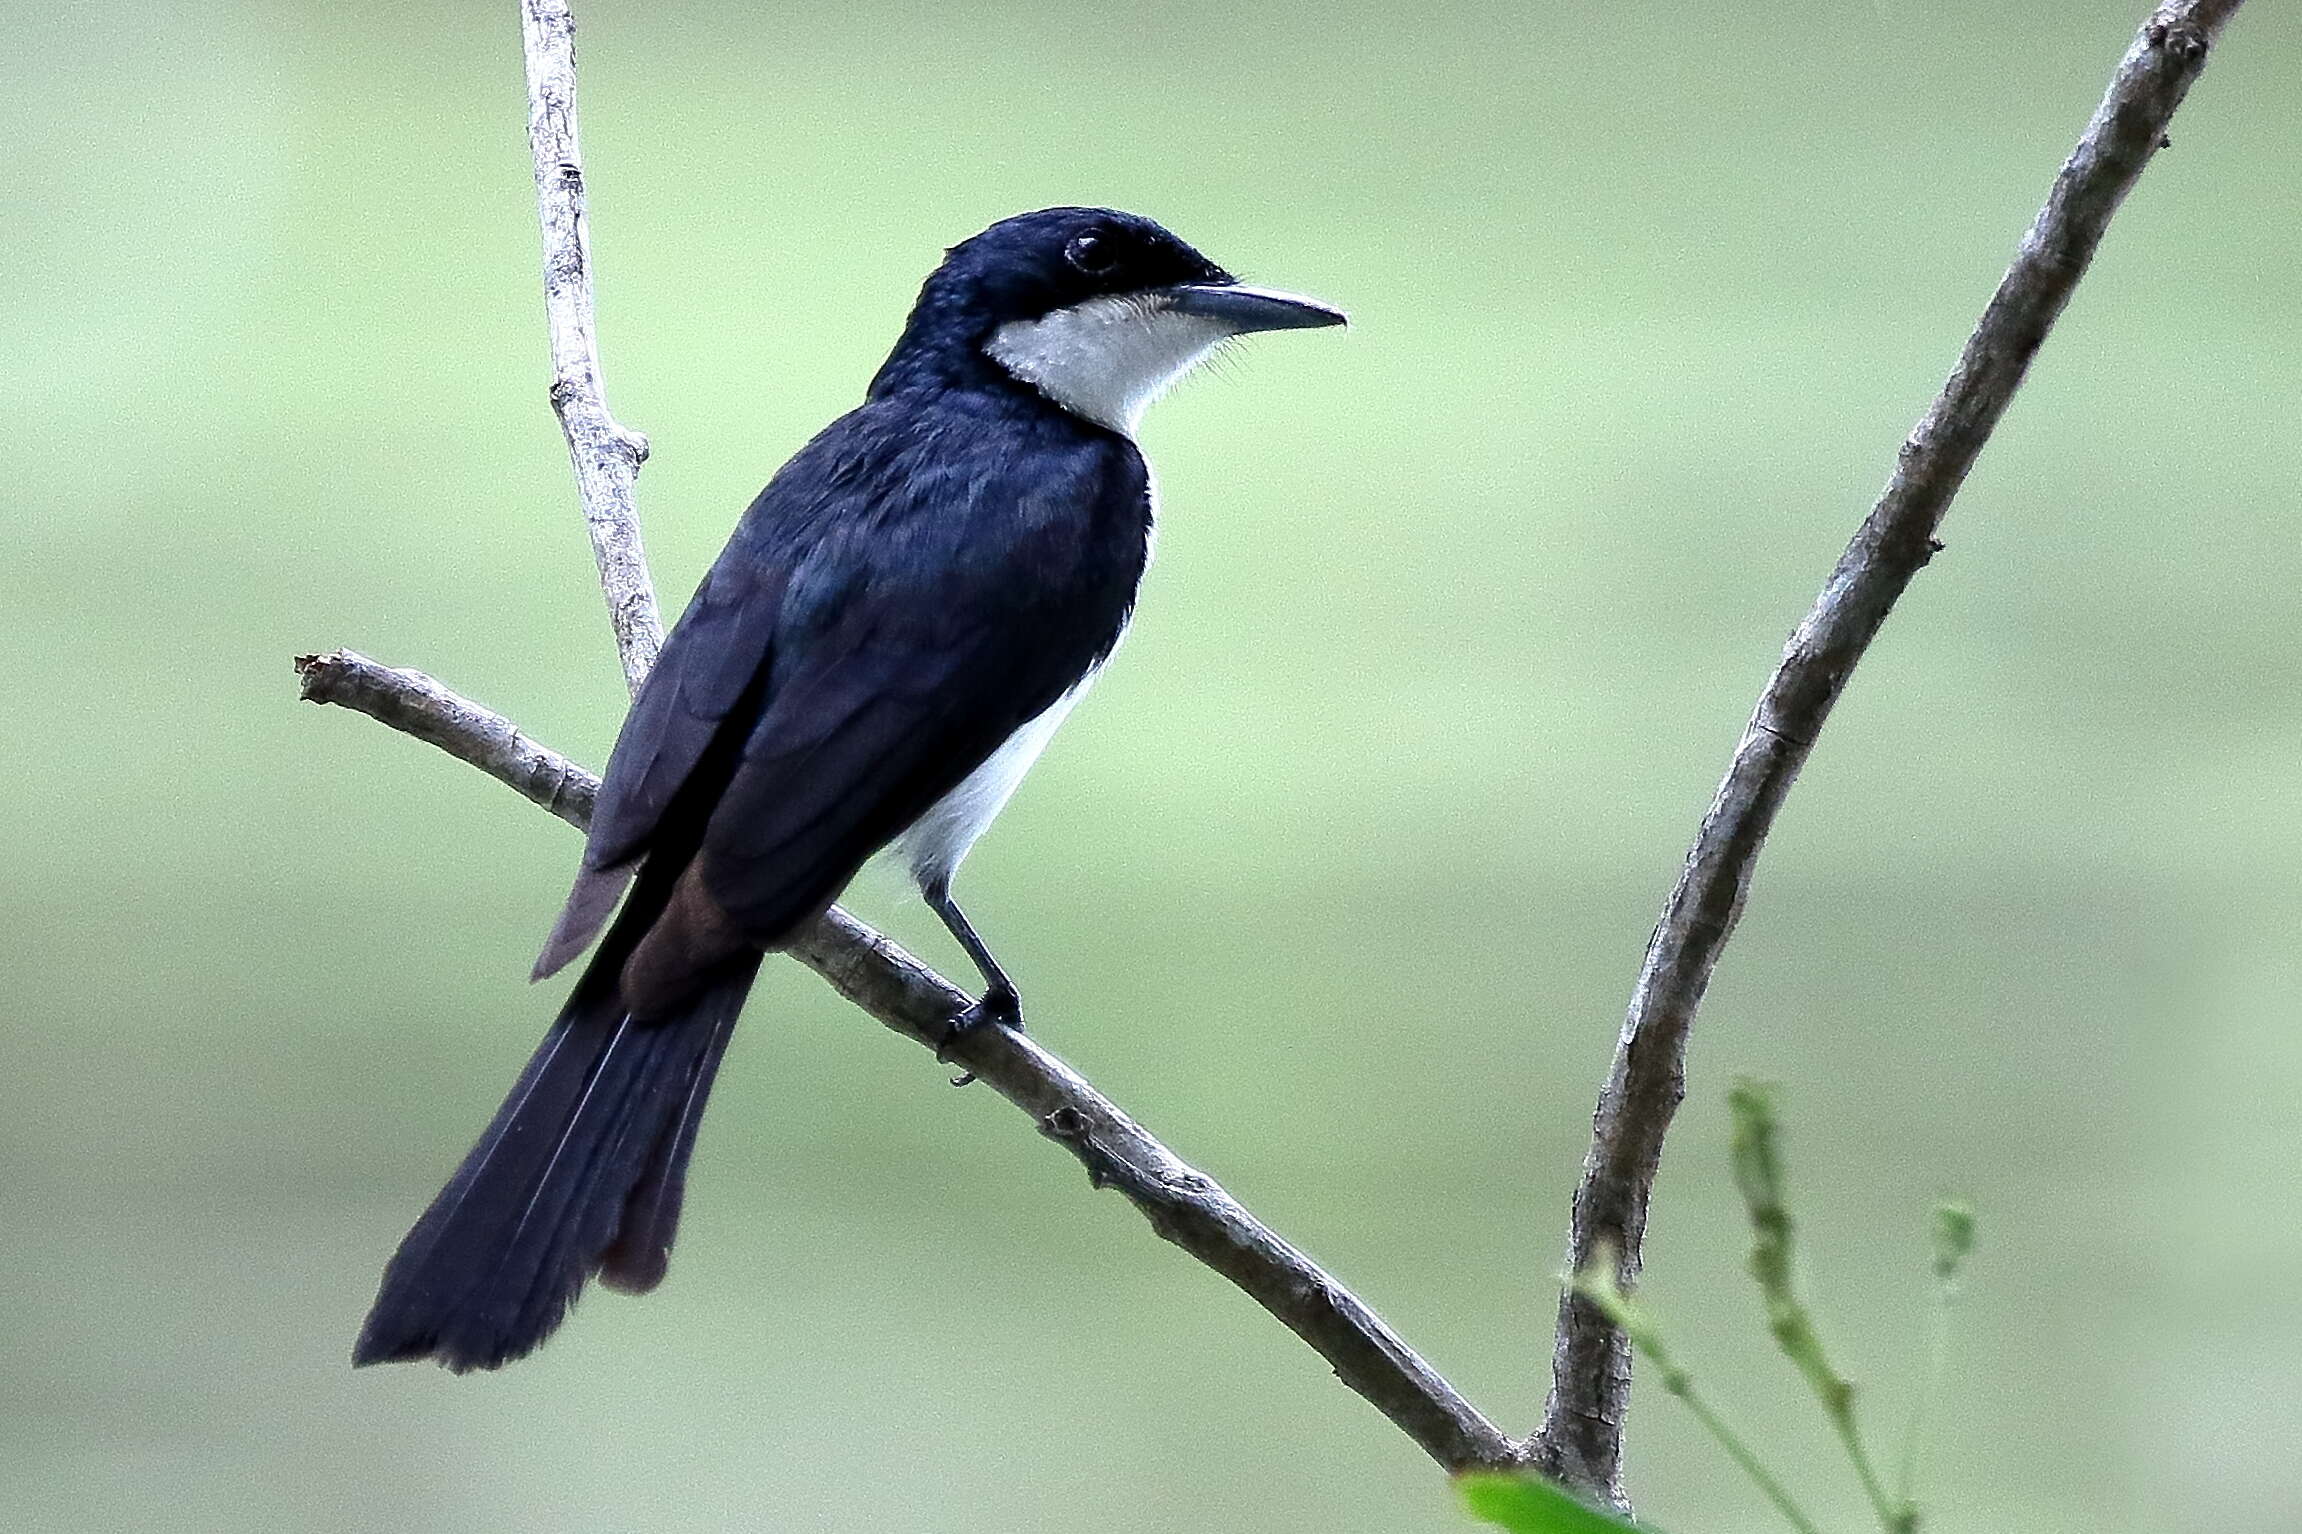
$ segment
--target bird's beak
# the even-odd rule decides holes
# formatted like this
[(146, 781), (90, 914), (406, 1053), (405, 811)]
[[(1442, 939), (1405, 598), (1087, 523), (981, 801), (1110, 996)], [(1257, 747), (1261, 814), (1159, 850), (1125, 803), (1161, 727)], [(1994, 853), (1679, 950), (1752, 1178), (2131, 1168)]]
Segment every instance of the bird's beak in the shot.
[(1304, 296), (1232, 284), (1184, 284), (1160, 290), (1166, 310), (1217, 320), (1238, 334), (1287, 329), (1339, 326), (1347, 323), (1344, 312)]

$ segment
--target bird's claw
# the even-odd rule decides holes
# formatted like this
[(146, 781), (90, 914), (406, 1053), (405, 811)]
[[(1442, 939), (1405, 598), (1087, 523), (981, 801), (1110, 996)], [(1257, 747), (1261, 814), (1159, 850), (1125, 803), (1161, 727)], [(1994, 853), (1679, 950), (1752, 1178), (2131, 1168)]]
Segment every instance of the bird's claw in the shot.
[[(1024, 1027), (1017, 994), (1010, 988), (994, 988), (949, 1018), (936, 1049), (936, 1059), (943, 1063), (952, 1063), (951, 1050), (965, 1037), (986, 1026), (997, 1026), (1022, 1031)], [(952, 1080), (953, 1086), (964, 1086), (976, 1079), (973, 1071), (967, 1071)]]

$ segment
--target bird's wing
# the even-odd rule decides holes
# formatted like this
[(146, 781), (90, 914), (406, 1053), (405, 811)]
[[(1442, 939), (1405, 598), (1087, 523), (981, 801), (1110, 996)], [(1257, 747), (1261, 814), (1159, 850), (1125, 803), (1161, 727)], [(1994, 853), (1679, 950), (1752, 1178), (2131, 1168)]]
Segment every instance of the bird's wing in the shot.
[[(641, 859), (652, 849), (674, 800), (690, 785), (705, 793), (724, 783), (735, 759), (732, 750), (747, 735), (768, 667), (789, 566), (722, 555), (674, 626), (628, 714), (602, 778), (577, 879), (532, 972), (537, 980), (556, 972), (589, 945), (617, 903)], [(699, 772), (715, 740), (728, 736), (717, 772)]]
[(718, 911), (759, 942), (775, 941), (832, 899), (861, 862), (957, 785), (1015, 730), (1052, 703), (1117, 640), (1142, 566), (1148, 485), (1138, 454), (1117, 437), (1069, 435), (1048, 450), (1001, 456), (971, 474), (951, 471), (943, 433), (873, 404), (842, 419), (799, 453), (757, 498), (670, 637), (630, 713), (604, 775), (580, 875), (535, 971), (540, 977), (564, 965), (596, 935), (643, 857), (676, 839), (682, 863), (701, 837), (700, 875)]
[(1139, 458), (1127, 444), (1106, 437), (1071, 452), (1022, 455), (1027, 465), (985, 474), (959, 495), (949, 483), (925, 493), (933, 504), (843, 526), (794, 577), (760, 718), (705, 831), (700, 874), (714, 901), (748, 933), (773, 942), (832, 900), (862, 862), (956, 787), (1019, 728), (1046, 710), (1111, 649), (1124, 625), (1145, 556), (1147, 486)]
[(782, 676), (704, 835), (702, 876), (716, 903), (743, 929), (772, 940), (831, 900), (860, 864), (953, 789), (1017, 729), (1054, 702), (1095, 658), (1095, 643), (1037, 645), (995, 621), (969, 626), (940, 612), (865, 611), (822, 642), (789, 677)]
[(606, 868), (629, 864), (648, 849), (672, 803), (733, 715), (748, 730), (750, 709), (741, 706), (764, 686), (790, 570), (783, 560), (740, 558), (733, 544), (704, 580), (665, 644), (622, 729), (602, 781), (584, 854), (586, 867)]

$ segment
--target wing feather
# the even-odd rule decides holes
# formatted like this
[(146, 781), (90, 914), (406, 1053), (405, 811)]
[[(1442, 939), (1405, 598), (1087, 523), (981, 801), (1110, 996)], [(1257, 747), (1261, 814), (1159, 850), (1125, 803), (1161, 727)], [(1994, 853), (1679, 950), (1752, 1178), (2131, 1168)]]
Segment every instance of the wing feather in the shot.
[[(631, 711), (607, 768), (579, 879), (538, 970), (564, 963), (595, 934), (640, 861), (654, 854), (699, 857), (705, 889), (746, 934), (771, 945), (831, 902), (862, 862), (957, 785), (1015, 730), (1047, 708), (1118, 640), (1148, 551), (1148, 484), (1139, 455), (1123, 438), (1038, 412), (985, 421), (881, 400), (848, 415), (801, 451), (756, 499), (671, 636)], [(956, 451), (987, 439), (998, 451)]]

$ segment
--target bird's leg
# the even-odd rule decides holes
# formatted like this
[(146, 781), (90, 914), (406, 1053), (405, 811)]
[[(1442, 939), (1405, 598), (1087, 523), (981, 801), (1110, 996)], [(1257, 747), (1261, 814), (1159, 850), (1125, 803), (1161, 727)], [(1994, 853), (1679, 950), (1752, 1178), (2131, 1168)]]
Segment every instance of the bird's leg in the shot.
[(947, 881), (939, 880), (922, 888), (923, 898), (979, 969), (986, 987), (980, 998), (950, 1018), (937, 1058), (948, 1060), (947, 1050), (961, 1036), (989, 1023), (1019, 1029), (1023, 1028), (1018, 992), (961, 910), (950, 897)]

